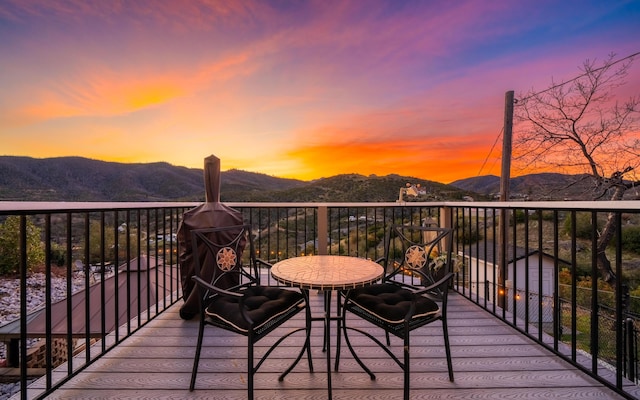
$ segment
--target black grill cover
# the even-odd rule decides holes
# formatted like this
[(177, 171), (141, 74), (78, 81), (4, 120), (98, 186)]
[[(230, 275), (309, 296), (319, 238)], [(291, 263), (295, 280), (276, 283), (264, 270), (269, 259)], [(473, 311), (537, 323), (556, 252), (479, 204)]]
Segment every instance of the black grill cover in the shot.
[[(180, 310), (180, 316), (184, 319), (190, 319), (199, 313), (199, 306), (198, 291), (193, 290), (195, 285), (191, 277), (195, 275), (195, 266), (191, 241), (191, 230), (205, 228), (230, 226), (243, 224), (243, 217), (240, 212), (223, 204), (219, 201), (220, 197), (220, 160), (212, 155), (205, 159), (204, 175), (205, 183), (206, 202), (184, 213), (177, 235), (179, 246), (179, 260), (184, 303)], [(205, 259), (200, 262), (204, 266), (201, 272), (202, 278), (206, 280), (210, 279), (213, 271), (206, 268), (215, 264), (207, 259), (210, 255), (203, 251), (199, 253), (204, 255)], [(238, 282), (224, 282), (220, 286), (231, 287)], [(230, 240), (236, 236), (232, 233), (228, 233), (229, 238), (217, 238), (221, 240)]]

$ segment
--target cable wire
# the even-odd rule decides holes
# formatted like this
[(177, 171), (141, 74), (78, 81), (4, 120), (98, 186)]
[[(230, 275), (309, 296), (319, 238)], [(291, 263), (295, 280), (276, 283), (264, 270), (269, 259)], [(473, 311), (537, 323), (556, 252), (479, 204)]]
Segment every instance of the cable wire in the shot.
[(502, 127), (488, 154), (485, 159), (479, 171), (477, 176), (480, 176), (480, 174), (485, 166), (495, 147), (498, 142), (499, 139), (501, 138), (504, 131), (504, 127)]
[(640, 51), (635, 53), (634, 53), (611, 63), (584, 73), (571, 79), (543, 90), (536, 93), (533, 93), (521, 99), (516, 99), (515, 103), (527, 100), (538, 95), (549, 91), (567, 84), (575, 81), (589, 74), (612, 66), (623, 61), (630, 59), (636, 56), (640, 55)]

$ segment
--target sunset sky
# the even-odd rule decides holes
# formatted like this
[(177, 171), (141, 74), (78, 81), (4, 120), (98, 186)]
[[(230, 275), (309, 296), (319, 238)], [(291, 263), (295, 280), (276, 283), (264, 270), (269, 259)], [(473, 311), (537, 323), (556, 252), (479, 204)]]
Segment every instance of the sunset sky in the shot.
[[(605, 60), (612, 52), (621, 58), (640, 51), (640, 1), (608, 0), (522, 1), (300, 0), (254, 1), (180, 0), (1, 0), (0, 5), (0, 154), (37, 157), (80, 156), (112, 162), (162, 162), (202, 169), (204, 157), (214, 154), (222, 160), (222, 170), (234, 168), (277, 176), (308, 180), (345, 173), (406, 175), (447, 183), (461, 178), (500, 173), (500, 144), (490, 153), (503, 125), (505, 92), (512, 90), (517, 94), (576, 77), (584, 60)], [(640, 60), (635, 61), (629, 79), (633, 87), (640, 88)]]

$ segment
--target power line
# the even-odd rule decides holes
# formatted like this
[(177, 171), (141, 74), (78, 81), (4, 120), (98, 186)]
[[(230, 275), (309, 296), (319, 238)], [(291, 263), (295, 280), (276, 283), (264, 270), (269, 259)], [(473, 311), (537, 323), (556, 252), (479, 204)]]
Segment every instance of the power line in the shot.
[[(516, 100), (516, 104), (519, 101), (524, 101), (543, 93), (544, 93), (559, 87), (575, 81), (591, 73), (610, 67), (626, 60), (631, 59), (636, 56), (640, 55), (640, 51), (635, 53), (634, 53), (615, 61), (598, 68), (589, 71), (582, 74), (571, 79), (538, 92), (531, 94), (528, 96), (519, 100)], [(485, 159), (477, 175), (480, 176), (489, 159), (495, 147), (502, 135), (504, 131), (504, 127), (503, 126)]]
[(479, 171), (477, 176), (480, 176), (480, 174), (485, 166), (495, 147), (501, 137), (504, 130), (504, 127), (502, 127), (498, 135), (491, 148), (482, 165)]
[(571, 79), (538, 92), (528, 95), (528, 96), (518, 100), (516, 100), (516, 104), (519, 101), (525, 101), (531, 98), (554, 89), (575, 81), (578, 79), (588, 75), (589, 74), (607, 68), (634, 57), (640, 55), (640, 52), (637, 52), (622, 58), (611, 63), (584, 73)]

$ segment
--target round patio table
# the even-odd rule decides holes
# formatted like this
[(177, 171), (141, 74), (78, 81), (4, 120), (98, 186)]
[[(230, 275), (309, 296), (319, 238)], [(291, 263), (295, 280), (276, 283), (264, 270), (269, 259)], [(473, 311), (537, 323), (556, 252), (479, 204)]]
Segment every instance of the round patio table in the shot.
[[(340, 321), (341, 315), (332, 317), (330, 312), (331, 294), (333, 290), (343, 291), (368, 285), (378, 281), (383, 275), (384, 271), (382, 266), (371, 260), (349, 256), (327, 255), (314, 255), (289, 258), (272, 265), (271, 274), (279, 283), (289, 286), (301, 288), (307, 299), (309, 298), (308, 290), (320, 290), (324, 292), (324, 318), (312, 318), (312, 320), (324, 320), (324, 336), (327, 365), (328, 399), (332, 399), (330, 341), (330, 320)], [(294, 363), (281, 377), (282, 378), (293, 369), (300, 357)], [(336, 369), (338, 364), (336, 359)]]

